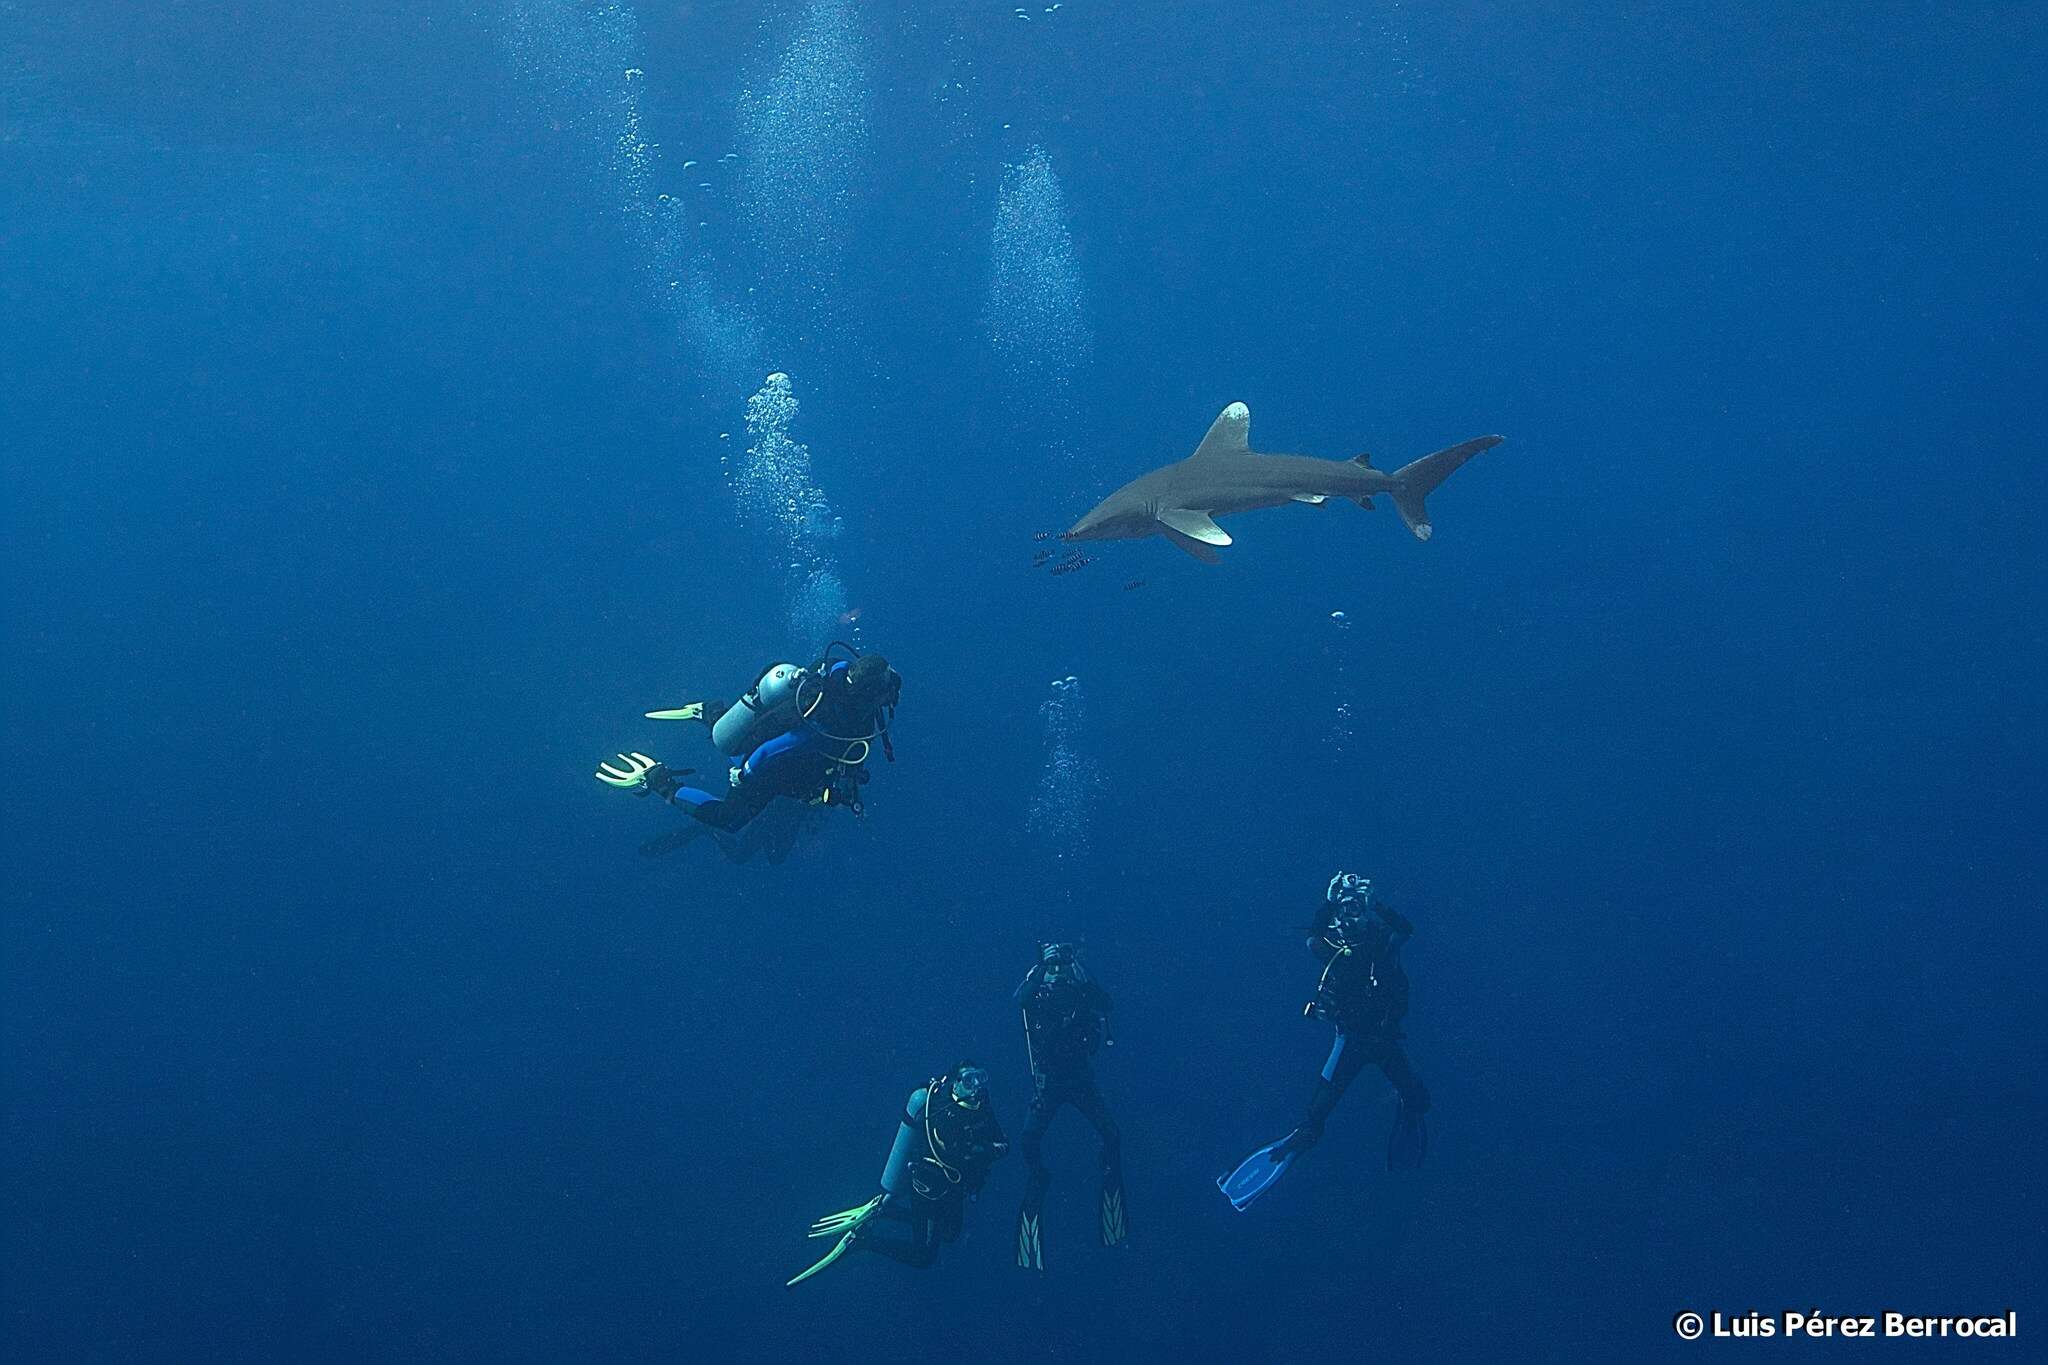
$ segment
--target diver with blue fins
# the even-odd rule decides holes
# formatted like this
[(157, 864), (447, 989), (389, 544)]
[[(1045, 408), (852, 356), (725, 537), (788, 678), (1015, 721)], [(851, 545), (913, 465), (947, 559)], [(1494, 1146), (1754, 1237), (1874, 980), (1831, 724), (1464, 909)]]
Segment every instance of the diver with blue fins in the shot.
[[(963, 1230), (965, 1202), (980, 1195), (991, 1165), (1008, 1152), (1008, 1142), (989, 1104), (987, 1070), (971, 1061), (963, 1061), (945, 1075), (932, 1079), (909, 1095), (876, 1195), (864, 1204), (818, 1219), (807, 1236), (839, 1238), (821, 1259), (785, 1283), (790, 1288), (824, 1271), (855, 1246), (922, 1270), (935, 1264), (941, 1244), (954, 1242)], [(903, 1238), (878, 1236), (880, 1221), (898, 1222), (908, 1230)]]
[(1369, 878), (1342, 871), (1332, 877), (1306, 945), (1324, 966), (1315, 997), (1303, 1013), (1332, 1022), (1336, 1037), (1301, 1124), (1285, 1137), (1257, 1151), (1216, 1183), (1240, 1213), (1284, 1175), (1296, 1158), (1319, 1142), (1327, 1119), (1353, 1080), (1369, 1061), (1378, 1064), (1401, 1101), (1386, 1153), (1389, 1170), (1419, 1168), (1428, 1150), (1425, 1115), (1430, 1107), (1429, 1093), (1402, 1050), (1400, 1024), (1408, 1009), (1408, 979), (1399, 962), (1399, 948), (1412, 936), (1413, 924), (1386, 904), (1374, 900)]
[(893, 763), (889, 727), (901, 695), (902, 679), (885, 658), (835, 640), (809, 669), (782, 662), (766, 667), (742, 696), (732, 703), (696, 702), (677, 708), (646, 713), (651, 720), (697, 721), (706, 727), (720, 752), (733, 760), (725, 790), (718, 794), (682, 782), (694, 769), (673, 770), (659, 760), (639, 752), (623, 753), (599, 766), (594, 775), (601, 783), (642, 796), (651, 793), (685, 811), (702, 825), (725, 834), (737, 833), (779, 797), (862, 812), (860, 789), (870, 779), (866, 763), (877, 745)]
[(1122, 1245), (1128, 1232), (1122, 1175), (1120, 1133), (1096, 1085), (1091, 1058), (1102, 1045), (1114, 1045), (1107, 1026), (1112, 1000), (1083, 967), (1077, 945), (1040, 944), (1040, 956), (1012, 996), (1022, 1018), (1034, 1092), (1019, 1144), (1028, 1170), (1026, 1191), (1019, 1212), (1015, 1258), (1019, 1267), (1044, 1271), (1040, 1219), (1052, 1172), (1043, 1161), (1041, 1141), (1061, 1107), (1071, 1104), (1093, 1125), (1100, 1140), (1099, 1234), (1104, 1247)]

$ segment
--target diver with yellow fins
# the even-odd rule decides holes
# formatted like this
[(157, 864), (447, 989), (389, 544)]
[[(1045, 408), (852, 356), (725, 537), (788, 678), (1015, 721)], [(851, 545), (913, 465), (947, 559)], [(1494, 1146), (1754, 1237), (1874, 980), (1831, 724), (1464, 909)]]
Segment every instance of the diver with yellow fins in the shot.
[[(790, 1288), (824, 1271), (854, 1247), (865, 1249), (922, 1270), (937, 1261), (940, 1245), (956, 1241), (963, 1227), (965, 1203), (981, 1191), (992, 1163), (1008, 1152), (1008, 1141), (988, 1102), (988, 1071), (969, 1060), (914, 1091), (908, 1099), (876, 1195), (863, 1204), (818, 1219), (807, 1234), (813, 1238), (838, 1238), (824, 1257), (785, 1283)], [(903, 1224), (908, 1231), (902, 1238), (882, 1237), (878, 1224), (885, 1221)]]
[(1096, 1084), (1091, 1061), (1098, 1049), (1115, 1041), (1108, 1035), (1111, 998), (1082, 965), (1077, 944), (1040, 944), (1039, 957), (1011, 998), (1021, 1015), (1034, 1092), (1019, 1144), (1029, 1175), (1018, 1218), (1016, 1261), (1020, 1268), (1044, 1271), (1041, 1219), (1052, 1172), (1043, 1159), (1042, 1140), (1060, 1108), (1071, 1104), (1096, 1130), (1099, 1140), (1099, 1232), (1102, 1246), (1121, 1246), (1128, 1233), (1122, 1172), (1120, 1132)]
[(694, 702), (678, 708), (646, 713), (649, 719), (695, 721), (704, 725), (721, 753), (734, 760), (722, 794), (684, 784), (693, 769), (674, 770), (650, 755), (632, 751), (600, 764), (594, 775), (601, 783), (642, 796), (651, 793), (685, 811), (701, 824), (728, 834), (737, 832), (776, 799), (785, 798), (861, 811), (860, 788), (870, 779), (866, 763), (876, 746), (893, 762), (889, 731), (903, 682), (885, 658), (835, 640), (812, 667), (777, 662), (762, 670), (752, 686), (734, 702)]

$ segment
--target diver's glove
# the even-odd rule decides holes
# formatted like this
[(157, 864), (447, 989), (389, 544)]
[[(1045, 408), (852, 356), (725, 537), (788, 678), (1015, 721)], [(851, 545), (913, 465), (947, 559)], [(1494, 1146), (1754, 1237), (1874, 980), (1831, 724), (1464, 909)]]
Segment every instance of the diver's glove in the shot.
[(651, 792), (665, 800), (671, 799), (681, 785), (680, 776), (658, 760), (638, 752), (617, 754), (617, 765), (610, 761), (602, 762), (593, 775), (597, 780), (615, 788), (643, 796)]

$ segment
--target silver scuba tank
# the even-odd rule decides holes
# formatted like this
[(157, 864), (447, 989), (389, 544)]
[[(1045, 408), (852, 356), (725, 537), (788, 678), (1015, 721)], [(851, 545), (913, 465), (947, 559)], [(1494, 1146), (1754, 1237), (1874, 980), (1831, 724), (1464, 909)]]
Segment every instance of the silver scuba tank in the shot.
[(742, 756), (789, 726), (797, 716), (798, 692), (806, 671), (791, 663), (777, 663), (766, 670), (754, 686), (720, 716), (712, 728), (712, 741), (721, 752), (732, 757)]

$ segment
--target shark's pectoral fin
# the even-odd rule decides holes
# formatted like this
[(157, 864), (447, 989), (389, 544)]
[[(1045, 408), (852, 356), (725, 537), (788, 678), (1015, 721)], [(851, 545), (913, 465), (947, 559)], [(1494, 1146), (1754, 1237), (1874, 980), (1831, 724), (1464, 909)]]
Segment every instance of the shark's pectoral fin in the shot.
[(1162, 536), (1172, 544), (1200, 562), (1212, 565), (1221, 563), (1222, 556), (1210, 545), (1186, 535), (1163, 523), (1159, 529)]
[(1203, 511), (1177, 508), (1167, 508), (1157, 512), (1157, 519), (1165, 525), (1186, 536), (1213, 546), (1226, 546), (1232, 543), (1232, 538)]
[(1301, 503), (1318, 506), (1323, 505), (1327, 500), (1327, 495), (1313, 494), (1295, 494), (1291, 500)]
[(1215, 421), (1190, 459), (1199, 461), (1249, 455), (1248, 437), (1249, 423), (1249, 409), (1243, 402), (1234, 402), (1224, 409)]

